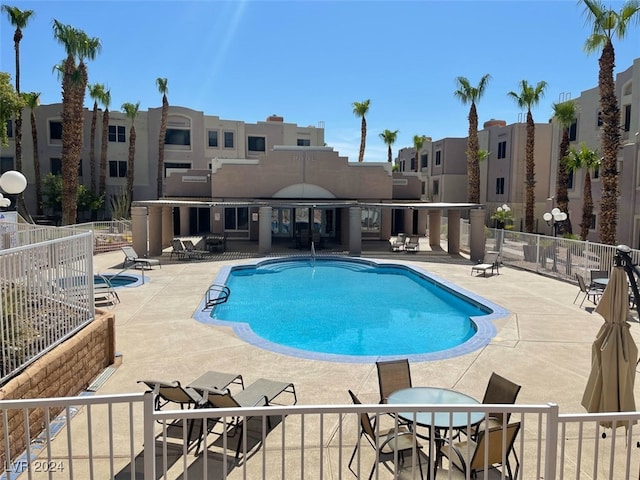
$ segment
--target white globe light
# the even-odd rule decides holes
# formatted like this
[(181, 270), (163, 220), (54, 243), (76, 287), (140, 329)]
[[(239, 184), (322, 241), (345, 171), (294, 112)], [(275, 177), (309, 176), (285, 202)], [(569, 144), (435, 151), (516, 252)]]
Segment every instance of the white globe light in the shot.
[(553, 217), (552, 214), (547, 212), (548, 213), (544, 213), (543, 218), (547, 222), (552, 220)]
[(27, 180), (23, 174), (17, 171), (6, 171), (0, 178), (0, 188), (9, 194), (19, 194), (23, 192), (26, 188), (27, 184)]
[(502, 207), (503, 210), (508, 211), (509, 211), (509, 208), (507, 204), (503, 204)]
[(503, 210), (503, 208), (501, 207), (497, 207), (496, 211), (498, 212), (502, 212)]
[(10, 199), (6, 198), (2, 198), (1, 200), (0, 198), (0, 207), (5, 208), (10, 206), (11, 204), (11, 203)]
[(558, 207), (552, 209), (551, 213), (554, 217), (561, 213), (561, 211)]
[(567, 218), (567, 214), (565, 212), (561, 212), (559, 216), (559, 221), (565, 221)]

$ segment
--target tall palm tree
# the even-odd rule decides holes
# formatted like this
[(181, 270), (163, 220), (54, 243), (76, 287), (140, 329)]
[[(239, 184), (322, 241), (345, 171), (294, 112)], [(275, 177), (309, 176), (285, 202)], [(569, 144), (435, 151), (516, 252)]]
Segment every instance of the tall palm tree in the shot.
[(368, 112), (370, 104), (370, 98), (361, 102), (353, 102), (353, 112), (356, 116), (361, 117), (361, 138), (359, 154), (359, 162), (363, 162), (365, 149), (367, 128), (366, 118), (365, 117)]
[(161, 123), (159, 137), (157, 184), (157, 197), (161, 198), (163, 194), (164, 160), (165, 140), (167, 126), (167, 121), (169, 104), (167, 99), (168, 87), (168, 82), (167, 78), (157, 78), (156, 83), (158, 90), (162, 95), (162, 106)]
[(582, 241), (586, 241), (591, 223), (593, 212), (593, 204), (591, 182), (591, 172), (595, 171), (600, 165), (600, 157), (597, 151), (591, 150), (582, 142), (579, 149), (571, 147), (563, 161), (569, 171), (575, 171), (581, 169), (585, 169), (583, 192), (583, 199), (582, 218), (580, 236)]
[(391, 163), (392, 161), (392, 146), (397, 139), (398, 130), (392, 131), (386, 129), (378, 135), (388, 147), (388, 162)]
[[(27, 25), (34, 12), (33, 10), (22, 10), (17, 7), (2, 5), (1, 10), (5, 12), (11, 24), (15, 29), (13, 38), (14, 42), (15, 56), (15, 88), (16, 92), (19, 97), (21, 93), (20, 86), (20, 43), (23, 37), (22, 31)], [(23, 171), (22, 162), (22, 110), (15, 111), (15, 168), (19, 171)], [(26, 213), (23, 193), (17, 196), (17, 204), (19, 211), (25, 213), (27, 218), (30, 216)]]
[(90, 189), (95, 191), (96, 185), (96, 164), (95, 159), (96, 137), (96, 132), (98, 112), (98, 102), (103, 97), (105, 88), (103, 84), (89, 84), (88, 87), (89, 95), (94, 101), (92, 116), (90, 136), (90, 149), (89, 153), (90, 163)]
[(605, 6), (601, 0), (583, 0), (585, 17), (592, 27), (592, 33), (586, 40), (584, 48), (587, 53), (601, 52), (599, 63), (600, 116), (602, 121), (601, 136), (601, 148), (603, 157), (601, 181), (602, 187), (599, 222), (599, 239), (602, 244), (616, 244), (618, 183), (617, 156), (620, 148), (619, 109), (616, 96), (614, 79), (615, 53), (612, 41), (614, 36), (621, 40), (625, 37), (629, 23), (635, 18), (637, 20), (640, 3), (636, 0), (627, 0), (618, 11)]
[(413, 138), (413, 144), (415, 151), (415, 163), (414, 167), (416, 172), (419, 171), (419, 153), (427, 139), (428, 138), (424, 135), (414, 135)]
[(561, 233), (572, 233), (572, 227), (568, 209), (569, 199), (568, 195), (569, 175), (564, 159), (568, 152), (570, 143), (569, 134), (569, 129), (576, 118), (577, 106), (574, 100), (569, 100), (563, 102), (553, 103), (552, 106), (554, 117), (562, 129), (563, 133), (559, 146), (556, 186), (555, 202), (558, 208), (563, 212), (567, 214), (567, 220), (560, 225)]
[(33, 160), (36, 194), (36, 214), (39, 216), (43, 215), (42, 177), (38, 150), (38, 134), (35, 114), (35, 110), (40, 104), (40, 92), (30, 92), (28, 93), (23, 93), (22, 96), (25, 101), (26, 105), (30, 110), (30, 114), (31, 130), (33, 146)]
[(100, 49), (100, 40), (96, 37), (90, 37), (83, 31), (54, 20), (53, 25), (54, 38), (64, 46), (66, 57), (57, 68), (62, 77), (62, 187), (62, 225), (75, 224), (77, 217), (78, 170), (81, 154), (84, 117), (84, 97), (88, 80), (88, 71), (84, 59), (94, 59)]
[(538, 82), (536, 86), (531, 85), (525, 80), (520, 81), (520, 92), (509, 91), (508, 96), (517, 103), (518, 107), (527, 109), (526, 125), (526, 145), (525, 156), (526, 160), (525, 173), (526, 194), (525, 205), (525, 231), (532, 234), (534, 230), (535, 183), (535, 164), (534, 157), (535, 135), (535, 125), (531, 111), (531, 108), (536, 106), (544, 94), (547, 84), (545, 81)]
[(468, 132), (467, 151), (468, 197), (468, 203), (480, 203), (480, 171), (478, 154), (479, 150), (478, 133), (478, 117), (476, 107), (476, 103), (483, 95), (487, 85), (492, 76), (485, 74), (480, 80), (479, 84), (474, 88), (466, 77), (457, 77), (456, 81), (458, 88), (453, 95), (460, 100), (463, 104), (470, 104), (470, 108), (468, 116), (469, 126)]
[(104, 197), (106, 193), (106, 180), (107, 160), (108, 138), (109, 119), (110, 117), (109, 108), (111, 100), (110, 90), (106, 89), (103, 93), (103, 95), (100, 100), (104, 108), (102, 124), (101, 147), (101, 151), (99, 169), (99, 182), (98, 195)]
[(137, 104), (128, 103), (124, 103), (121, 108), (125, 113), (127, 117), (131, 120), (131, 125), (129, 133), (128, 164), (127, 162), (127, 180), (126, 193), (130, 204), (133, 199), (133, 189), (134, 175), (136, 139), (135, 121), (138, 115), (140, 102), (135, 103)]

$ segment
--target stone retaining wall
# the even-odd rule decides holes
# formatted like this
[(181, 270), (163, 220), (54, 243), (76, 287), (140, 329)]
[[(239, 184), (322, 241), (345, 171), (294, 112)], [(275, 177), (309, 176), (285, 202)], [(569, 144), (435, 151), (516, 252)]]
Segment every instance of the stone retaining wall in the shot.
[[(96, 310), (96, 318), (72, 337), (37, 360), (17, 376), (0, 388), (0, 400), (61, 397), (74, 396), (85, 390), (94, 378), (115, 361), (115, 314)], [(0, 413), (7, 415), (11, 453), (12, 460), (26, 450), (25, 424), (22, 410), (12, 410)], [(34, 410), (29, 413), (30, 436), (32, 439), (41, 433), (44, 423), (44, 410)], [(3, 471), (8, 463), (5, 453), (5, 441), (0, 443), (0, 471)], [(0, 421), (0, 438), (4, 440), (4, 421)], [(51, 421), (61, 411), (50, 411)]]

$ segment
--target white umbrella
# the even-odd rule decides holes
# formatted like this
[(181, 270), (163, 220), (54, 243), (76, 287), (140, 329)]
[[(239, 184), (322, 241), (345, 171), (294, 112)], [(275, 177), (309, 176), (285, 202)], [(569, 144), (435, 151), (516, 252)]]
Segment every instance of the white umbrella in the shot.
[[(592, 368), (582, 400), (582, 404), (589, 413), (635, 411), (634, 386), (638, 349), (630, 333), (630, 326), (627, 322), (629, 315), (629, 296), (627, 278), (624, 268), (617, 266), (612, 269), (609, 282), (595, 310), (599, 314), (604, 318), (605, 322), (598, 333), (592, 348)], [(602, 422), (603, 426), (611, 427), (611, 422)]]

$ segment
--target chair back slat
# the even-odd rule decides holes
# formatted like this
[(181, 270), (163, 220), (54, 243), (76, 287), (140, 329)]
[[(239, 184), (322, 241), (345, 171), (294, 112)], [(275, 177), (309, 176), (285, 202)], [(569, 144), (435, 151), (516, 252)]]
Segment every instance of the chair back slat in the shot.
[[(516, 437), (520, 428), (520, 422), (514, 422), (506, 426), (506, 442), (503, 450), (503, 426), (490, 428), (488, 432), (481, 430), (478, 434), (476, 446), (469, 467), (470, 471), (476, 471), (484, 469), (485, 465), (490, 466), (499, 464), (503, 465), (503, 451), (505, 460), (511, 451)], [(485, 462), (485, 451), (487, 448), (486, 442), (488, 442), (488, 454)]]
[[(484, 404), (511, 404), (515, 403), (520, 390), (521, 386), (493, 372), (489, 380), (482, 402)], [(497, 412), (490, 415), (502, 424), (504, 421), (503, 414)], [(507, 415), (507, 422), (509, 417)]]

